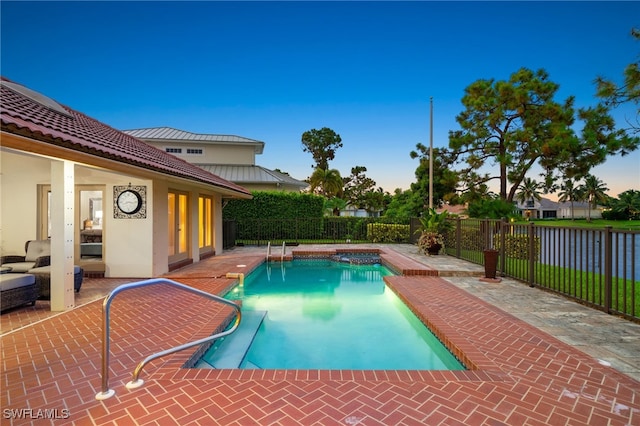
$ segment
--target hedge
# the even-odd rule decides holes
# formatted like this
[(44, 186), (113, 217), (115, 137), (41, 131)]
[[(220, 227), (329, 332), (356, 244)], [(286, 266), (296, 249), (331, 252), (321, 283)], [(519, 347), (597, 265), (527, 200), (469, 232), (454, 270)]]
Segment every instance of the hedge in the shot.
[(324, 198), (316, 195), (304, 193), (290, 192), (262, 191), (252, 191), (253, 198), (248, 200), (240, 199), (229, 200), (223, 209), (223, 219), (240, 221), (247, 219), (284, 219), (307, 218), (322, 218), (323, 212)]

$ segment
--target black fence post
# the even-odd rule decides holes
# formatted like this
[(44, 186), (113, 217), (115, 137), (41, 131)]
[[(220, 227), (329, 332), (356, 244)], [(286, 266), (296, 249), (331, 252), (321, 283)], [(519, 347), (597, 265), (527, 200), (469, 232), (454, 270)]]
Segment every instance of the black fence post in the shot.
[(506, 246), (505, 248), (506, 242), (506, 233), (509, 229), (509, 223), (507, 218), (502, 218), (500, 225), (500, 251), (499, 255), (500, 259), (500, 268), (501, 276), (504, 277), (506, 276)]
[(458, 216), (456, 219), (456, 257), (459, 258), (461, 257), (461, 252), (462, 240), (461, 242), (462, 232), (461, 227), (462, 222), (460, 217)]
[(605, 238), (604, 251), (604, 261), (605, 291), (604, 304), (605, 312), (610, 314), (612, 311), (612, 306), (613, 302), (612, 298), (613, 292), (613, 285), (612, 281), (613, 271), (612, 272), (613, 266), (612, 258), (613, 252), (613, 243), (612, 226), (606, 226), (604, 234)]
[(482, 248), (487, 249), (491, 248), (491, 231), (490, 220), (488, 219), (483, 219), (482, 222), (483, 235), (484, 239), (484, 244)]
[(529, 228), (528, 236), (529, 250), (529, 265), (528, 280), (530, 288), (535, 286), (535, 276), (534, 278), (535, 270), (535, 223), (530, 221)]

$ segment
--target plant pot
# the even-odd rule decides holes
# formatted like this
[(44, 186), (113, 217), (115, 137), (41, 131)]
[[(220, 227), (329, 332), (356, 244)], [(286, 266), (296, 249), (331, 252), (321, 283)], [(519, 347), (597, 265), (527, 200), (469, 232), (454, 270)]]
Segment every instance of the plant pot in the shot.
[(442, 247), (442, 245), (438, 243), (435, 243), (433, 244), (427, 248), (427, 253), (430, 255), (438, 255)]
[(498, 250), (492, 249), (483, 250), (484, 258), (485, 278), (494, 279), (496, 278), (497, 263), (498, 259), (498, 254), (499, 254)]

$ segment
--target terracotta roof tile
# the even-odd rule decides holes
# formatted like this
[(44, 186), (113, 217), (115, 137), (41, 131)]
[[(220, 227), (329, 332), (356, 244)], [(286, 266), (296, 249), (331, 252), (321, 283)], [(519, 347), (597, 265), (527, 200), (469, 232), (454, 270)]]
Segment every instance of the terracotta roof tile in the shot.
[[(65, 147), (99, 157), (118, 161), (161, 173), (207, 184), (244, 194), (251, 195), (246, 189), (150, 145), (134, 137), (115, 129), (84, 114), (27, 89), (2, 77), (0, 87), (0, 111), (2, 130), (11, 133), (16, 133), (11, 126), (28, 131), (33, 138), (42, 142)], [(41, 99), (29, 94), (31, 93), (41, 96)]]

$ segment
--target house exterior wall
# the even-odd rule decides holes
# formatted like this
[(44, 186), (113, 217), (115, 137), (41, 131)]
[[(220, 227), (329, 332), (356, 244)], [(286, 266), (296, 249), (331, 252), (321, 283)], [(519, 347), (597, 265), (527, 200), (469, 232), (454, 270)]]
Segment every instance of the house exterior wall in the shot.
[[(98, 171), (87, 169), (84, 165), (76, 163), (75, 184), (76, 192), (91, 183), (91, 188), (103, 187), (103, 261), (105, 265), (105, 277), (120, 277), (143, 278), (162, 275), (168, 271), (167, 196), (169, 185), (165, 179), (143, 179), (103, 170)], [(43, 157), (3, 152), (0, 156), (1, 177), (0, 204), (0, 255), (15, 254), (24, 255), (25, 241), (47, 237), (38, 234), (39, 185), (52, 185), (52, 160)], [(147, 186), (147, 217), (143, 219), (114, 219), (114, 185), (136, 185)], [(192, 244), (189, 255), (195, 263), (199, 260), (197, 231), (198, 217), (197, 203), (200, 190), (191, 185), (175, 185), (189, 194), (191, 205), (191, 224), (190, 231)], [(206, 192), (214, 200), (214, 249), (218, 253), (222, 252), (221, 196), (211, 191)], [(75, 263), (79, 261), (80, 232), (82, 225), (81, 210), (76, 204), (73, 215)]]
[(2, 153), (0, 157), (1, 184), (0, 197), (0, 255), (16, 254), (24, 255), (25, 241), (37, 239), (37, 219), (38, 203), (37, 184), (50, 183), (50, 161), (42, 158)]
[(154, 221), (153, 219), (151, 238), (153, 241), (151, 256), (152, 260), (152, 269), (154, 272), (154, 276), (159, 276), (168, 272), (168, 243), (169, 239), (168, 234), (168, 200), (167, 196), (169, 188), (167, 181), (156, 181), (151, 192), (153, 197), (154, 203), (153, 213)]
[[(255, 146), (243, 146), (239, 144), (232, 145), (228, 144), (217, 144), (212, 142), (204, 143), (182, 141), (175, 143), (143, 139), (148, 144), (165, 151), (169, 148), (177, 148), (182, 150), (182, 153), (171, 152), (171, 154), (188, 162), (195, 164), (224, 164), (247, 165), (255, 165)], [(203, 149), (203, 154), (187, 154), (187, 148)]]
[[(574, 207), (573, 212), (573, 218), (585, 218), (589, 217), (589, 214), (592, 219), (600, 218), (602, 217), (602, 213), (601, 209), (593, 209), (589, 212), (589, 209), (582, 207)], [(572, 218), (571, 211), (571, 207), (565, 208), (560, 208), (558, 214), (558, 218)]]
[[(149, 180), (130, 178), (115, 180), (106, 185), (106, 191), (104, 200), (106, 215), (104, 223), (105, 229), (104, 249), (105, 277), (122, 277), (143, 278), (155, 275), (152, 253), (157, 249), (162, 249), (155, 247), (153, 236), (153, 227), (155, 211), (155, 207), (153, 192), (153, 182)], [(146, 200), (147, 210), (146, 218), (134, 219), (124, 218), (114, 218), (114, 185), (130, 185), (147, 185), (147, 196)]]

